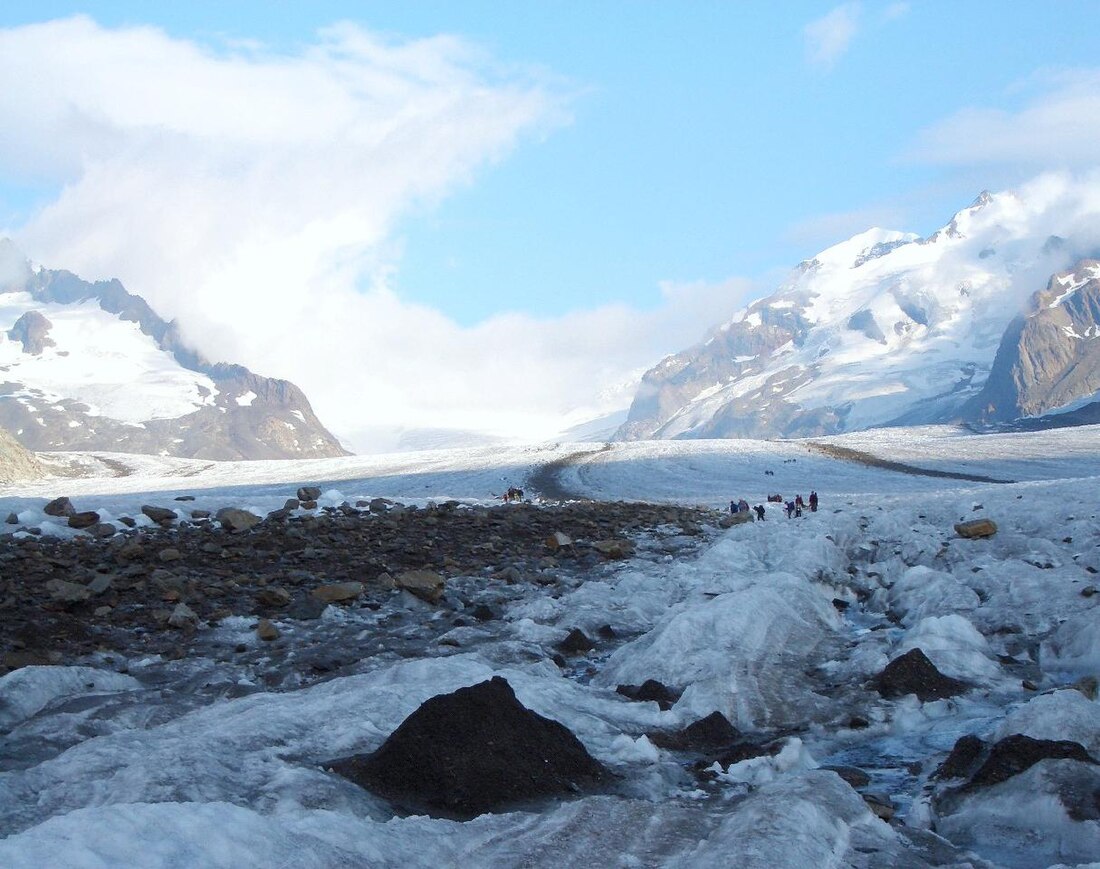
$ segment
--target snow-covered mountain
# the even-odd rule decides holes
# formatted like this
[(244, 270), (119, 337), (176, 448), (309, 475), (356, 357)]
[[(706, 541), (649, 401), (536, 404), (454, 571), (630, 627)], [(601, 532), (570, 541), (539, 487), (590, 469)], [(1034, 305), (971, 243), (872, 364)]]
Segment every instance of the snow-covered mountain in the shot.
[(9, 241), (0, 240), (0, 425), (31, 450), (105, 450), (215, 459), (315, 458), (342, 455), (346, 452), (315, 416), (305, 395), (293, 384), (260, 376), (241, 366), (209, 362), (185, 345), (174, 322), (163, 321), (140, 296), (128, 293), (118, 281), (89, 283), (68, 272), (30, 266)]
[[(756, 437), (820, 435), (893, 424), (917, 424), (980, 417), (981, 395), (1005, 331), (1052, 275), (1095, 253), (1100, 211), (1084, 197), (1058, 185), (1022, 193), (985, 193), (930, 237), (872, 228), (803, 262), (774, 294), (756, 301), (710, 333), (702, 344), (668, 357), (645, 374), (618, 439), (697, 437)], [(1016, 404), (1004, 419), (1069, 404), (1100, 388), (1093, 377), (1079, 376), (1054, 397), (1051, 367), (1026, 393), (1050, 393), (1051, 399)], [(1053, 327), (1069, 341), (1085, 341), (1100, 332), (1100, 314), (1092, 300), (1073, 309), (1073, 319)], [(1071, 311), (1065, 299), (1085, 298), (1072, 273), (1064, 277), (1062, 312)]]

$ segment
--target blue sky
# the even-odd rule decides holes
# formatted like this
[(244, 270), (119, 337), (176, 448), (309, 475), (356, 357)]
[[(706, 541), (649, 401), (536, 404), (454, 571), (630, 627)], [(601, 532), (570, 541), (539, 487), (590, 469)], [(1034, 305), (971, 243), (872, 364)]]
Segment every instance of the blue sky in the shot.
[[(985, 188), (1003, 189), (1049, 169), (1095, 166), (1097, 147), (1068, 141), (1078, 134), (1075, 105), (1092, 106), (1100, 82), (1094, 53), (1100, 7), (1094, 2), (203, 2), (175, 4), (7, 2), (0, 7), (0, 24), (20, 46), (27, 25), (85, 14), (94, 28), (61, 28), (47, 37), (101, 45), (110, 58), (142, 42), (135, 35), (144, 25), (157, 29), (166, 46), (232, 60), (237, 68), (274, 58), (290, 58), (306, 70), (319, 43), (318, 32), (338, 20), (380, 37), (387, 46), (424, 45), (425, 63), (443, 60), (463, 82), (454, 124), (417, 158), (433, 171), (433, 147), (446, 168), (420, 185), (414, 170), (392, 165), (365, 149), (361, 170), (379, 175), (364, 189), (369, 199), (380, 183), (380, 211), (354, 215), (363, 244), (348, 236), (310, 254), (359, 264), (353, 278), (363, 292), (383, 284), (397, 304), (421, 306), (477, 339), (477, 328), (512, 312), (546, 322), (608, 305), (658, 313), (670, 305), (670, 286), (729, 286), (712, 320), (718, 321), (801, 259), (872, 224), (928, 234)], [(92, 250), (55, 241), (84, 218), (125, 238), (127, 221), (140, 233), (148, 212), (97, 214), (87, 187), (107, 161), (96, 149), (114, 140), (154, 167), (174, 159), (149, 144), (149, 117), (103, 122), (115, 110), (109, 103), (88, 105), (79, 137), (90, 124), (98, 131), (71, 152), (38, 159), (47, 137), (0, 135), (0, 223), (38, 255), (71, 256), (61, 263), (96, 277), (101, 269), (153, 286), (153, 266), (130, 260), (117, 239)], [(484, 93), (503, 94), (500, 128), (450, 154), (456, 132), (490, 127), (496, 110), (481, 104)], [(180, 317), (197, 315), (180, 301), (179, 288), (146, 286), (152, 297)], [(136, 172), (115, 183), (110, 196), (143, 198)], [(355, 206), (315, 210), (314, 227), (345, 220)], [(284, 211), (302, 195), (299, 189), (255, 208)], [(424, 119), (429, 119), (446, 80), (425, 88)], [(448, 33), (461, 45), (458, 61), (429, 38)], [(138, 61), (119, 67), (119, 88), (142, 74)], [(188, 229), (167, 230), (144, 246), (164, 248)], [(220, 187), (236, 209), (242, 194), (232, 178)], [(222, 149), (203, 179), (217, 176), (228, 165)], [(399, 191), (378, 178), (412, 172)], [(262, 235), (274, 245), (289, 245), (278, 226)], [(22, 86), (34, 93), (36, 74), (24, 65)], [(702, 334), (706, 321), (669, 335)], [(347, 158), (317, 152), (318, 166)], [(196, 195), (194, 208), (219, 202)], [(322, 281), (303, 265), (303, 281)]]

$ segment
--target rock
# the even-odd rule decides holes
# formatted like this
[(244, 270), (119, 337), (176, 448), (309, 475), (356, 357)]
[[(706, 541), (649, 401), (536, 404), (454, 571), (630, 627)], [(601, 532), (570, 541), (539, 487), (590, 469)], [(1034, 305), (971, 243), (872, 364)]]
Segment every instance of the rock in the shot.
[(68, 526), (75, 529), (86, 529), (99, 523), (100, 517), (99, 513), (94, 511), (86, 511), (82, 512), (74, 512), (68, 516)]
[(318, 586), (312, 590), (311, 594), (316, 600), (326, 603), (334, 603), (353, 600), (357, 598), (363, 593), (364, 587), (362, 583), (353, 581)]
[(860, 789), (868, 786), (871, 780), (869, 775), (863, 770), (857, 767), (841, 765), (827, 765), (820, 768), (835, 772), (839, 776), (854, 789)]
[(209, 510), (197, 509), (193, 509), (190, 513), (192, 519), (207, 519), (211, 516), (211, 512)]
[(16, 525), (19, 524), (19, 519), (17, 514), (11, 511), (8, 515), (5, 521), (8, 524)]
[(183, 557), (182, 553), (176, 548), (172, 547), (168, 547), (158, 552), (158, 560), (163, 563), (166, 563), (181, 560)]
[(407, 590), (416, 596), (430, 603), (438, 602), (443, 593), (445, 582), (444, 577), (434, 571), (424, 570), (414, 570), (401, 573), (395, 579), (396, 587)]
[(96, 595), (102, 594), (110, 588), (113, 583), (113, 579), (110, 575), (100, 574), (86, 587), (91, 594)]
[(559, 723), (530, 711), (519, 703), (510, 685), (503, 678), (495, 677), (488, 681), (429, 699), (407, 718), (373, 754), (351, 758), (332, 764), (335, 771), (404, 808), (440, 816), (468, 819), (541, 797), (562, 796), (603, 783), (607, 773), (569, 730)]
[(733, 514), (725, 514), (719, 522), (719, 527), (726, 529), (734, 526), (751, 522), (755, 520), (755, 513), (751, 509)]
[(374, 582), (378, 587), (384, 590), (393, 590), (396, 586), (394, 579), (388, 572), (382, 572), (375, 577)]
[(650, 679), (645, 681), (641, 686), (619, 685), (616, 689), (617, 693), (636, 701), (652, 701), (658, 703), (659, 708), (666, 711), (672, 707), (679, 698), (679, 694), (657, 680)]
[(557, 644), (558, 649), (568, 654), (581, 654), (591, 650), (596, 646), (581, 629), (574, 628), (569, 633), (566, 638)]
[(630, 557), (634, 551), (634, 546), (630, 541), (622, 539), (613, 539), (596, 541), (591, 544), (592, 548), (608, 559), (624, 559)]
[(317, 507), (317, 500), (310, 500), (300, 500), (299, 505), (301, 509), (308, 510), (315, 510)]
[(369, 501), (369, 509), (371, 513), (384, 513), (395, 503), (388, 499), (382, 498), (374, 498)]
[(167, 622), (171, 627), (183, 630), (193, 628), (197, 625), (199, 618), (197, 614), (189, 607), (184, 603), (178, 603), (168, 618)]
[(479, 604), (470, 611), (473, 618), (480, 622), (484, 622), (493, 620), (497, 617), (494, 611), (489, 607), (483, 604)]
[(255, 593), (254, 598), (260, 605), (270, 607), (283, 607), (288, 605), (291, 600), (291, 594), (286, 590), (276, 586), (261, 589)]
[(320, 487), (306, 486), (298, 488), (296, 496), (299, 501), (304, 502), (313, 501), (315, 503), (322, 493)]
[(1090, 585), (1085, 587), (1080, 591), (1080, 595), (1086, 598), (1090, 598), (1097, 594), (1097, 589), (1094, 585)]
[(1022, 734), (1014, 734), (997, 742), (992, 748), (988, 757), (970, 780), (970, 786), (983, 786), (997, 784), (1025, 771), (1041, 760), (1052, 759), (1068, 759), (1093, 764), (1097, 763), (1079, 743), (1073, 741), (1036, 739)]
[(966, 691), (970, 686), (966, 683), (942, 674), (919, 648), (914, 648), (890, 662), (879, 675), (872, 680), (872, 685), (882, 697), (893, 698), (914, 694), (923, 702), (951, 697)]
[(611, 624), (606, 624), (601, 626), (597, 630), (597, 635), (601, 638), (607, 640), (611, 640), (615, 639), (619, 636)]
[(571, 537), (564, 533), (559, 531), (555, 531), (546, 539), (545, 544), (550, 551), (555, 552), (565, 547), (574, 545)]
[(323, 599), (310, 595), (295, 600), (287, 609), (286, 616), (301, 621), (314, 620), (321, 617), (328, 604)]
[(73, 515), (76, 511), (69, 498), (63, 496), (55, 499), (46, 504), (43, 508), (43, 512), (47, 515), (57, 517), (68, 517)]
[(280, 633), (274, 624), (269, 620), (265, 618), (261, 618), (257, 626), (256, 631), (257, 637), (263, 641), (270, 642), (279, 638)]
[(933, 778), (967, 778), (972, 774), (987, 746), (978, 736), (970, 734), (958, 739), (948, 756), (932, 775)]
[(155, 523), (159, 524), (176, 520), (177, 516), (176, 512), (172, 509), (148, 505), (144, 505), (140, 508), (142, 513)]
[(116, 527), (110, 523), (98, 522), (85, 530), (92, 536), (100, 539), (112, 536), (117, 532)]
[(87, 586), (59, 579), (52, 579), (46, 582), (45, 586), (53, 599), (68, 603), (80, 602), (88, 599), (92, 593)]
[(136, 521), (134, 518), (127, 516), (123, 516), (119, 518), (119, 522), (125, 526), (129, 528), (134, 528), (136, 525)]
[(711, 753), (724, 749), (741, 739), (741, 735), (721, 712), (715, 712), (690, 724), (681, 731), (669, 733), (657, 733), (649, 734), (650, 740), (659, 747), (677, 750)]
[(222, 508), (216, 513), (216, 518), (226, 530), (238, 532), (248, 530), (261, 522), (261, 518), (248, 511), (236, 508)]
[(174, 500), (180, 502), (190, 502), (195, 500), (195, 496), (189, 495), (183, 495), (179, 496), (175, 496)]
[(1098, 696), (1098, 690), (1100, 687), (1097, 677), (1090, 675), (1081, 678), (1074, 683), (1071, 687), (1079, 692), (1090, 700), (1095, 701)]
[(879, 818), (884, 821), (890, 821), (895, 813), (895, 808), (891, 799), (886, 795), (864, 793), (862, 796), (869, 809)]
[(960, 537), (969, 538), (985, 538), (993, 536), (997, 531), (997, 525), (991, 519), (983, 518), (954, 524), (954, 529)]

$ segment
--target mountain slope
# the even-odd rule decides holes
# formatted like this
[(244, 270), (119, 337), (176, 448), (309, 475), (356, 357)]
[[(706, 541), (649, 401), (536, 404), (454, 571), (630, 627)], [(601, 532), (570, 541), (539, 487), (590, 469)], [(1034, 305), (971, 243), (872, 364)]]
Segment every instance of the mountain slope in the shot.
[(89, 283), (68, 272), (30, 267), (7, 241), (0, 245), (0, 425), (32, 450), (95, 449), (213, 459), (315, 458), (346, 454), (316, 417), (303, 393), (291, 383), (259, 376), (240, 366), (210, 363), (185, 345), (174, 323), (163, 321), (141, 297), (128, 293), (118, 281)]
[(1053, 272), (1073, 261), (1075, 243), (1052, 234), (1062, 219), (1044, 202), (1031, 203), (1012, 194), (984, 194), (929, 238), (872, 228), (805, 261), (775, 293), (751, 304), (730, 321), (713, 330), (703, 343), (667, 358), (646, 373), (617, 439), (656, 438), (813, 436), (891, 424), (917, 424), (951, 420), (983, 387), (1000, 340), (1027, 293)]
[(1005, 332), (983, 390), (964, 408), (963, 415), (984, 422), (1006, 422), (1047, 413), (1093, 397), (1100, 389), (1100, 320), (1100, 262), (1086, 259), (1079, 262), (1071, 269), (1052, 277), (1044, 290), (1036, 292), (1026, 313), (1014, 319)]

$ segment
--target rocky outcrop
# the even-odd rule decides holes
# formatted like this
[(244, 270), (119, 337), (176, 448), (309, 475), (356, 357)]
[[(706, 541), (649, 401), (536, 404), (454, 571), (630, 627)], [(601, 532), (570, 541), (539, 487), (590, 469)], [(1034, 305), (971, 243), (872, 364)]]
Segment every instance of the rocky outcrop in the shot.
[(44, 474), (44, 470), (33, 454), (21, 445), (11, 434), (0, 428), (0, 483), (7, 483), (40, 477)]
[(1025, 312), (1013, 320), (1004, 334), (984, 388), (962, 411), (962, 418), (984, 423), (1009, 422), (1021, 417), (1033, 417), (1095, 396), (1100, 390), (1100, 262), (1089, 259), (1079, 261), (1074, 268), (1053, 276), (1045, 289), (1034, 294)]
[(31, 310), (21, 315), (6, 335), (13, 340), (21, 342), (25, 353), (36, 355), (41, 354), (46, 347), (55, 346), (55, 342), (48, 336), (53, 324), (43, 315), (39, 311)]
[(334, 770), (403, 807), (465, 820), (539, 798), (568, 795), (596, 786), (606, 778), (606, 772), (567, 728), (522, 706), (506, 679), (497, 676), (488, 681), (428, 699), (396, 729), (375, 753), (334, 763)]

